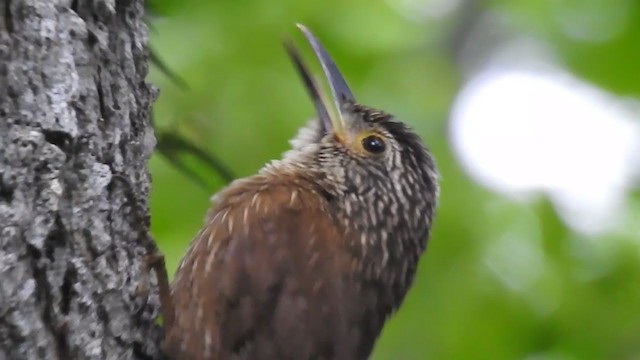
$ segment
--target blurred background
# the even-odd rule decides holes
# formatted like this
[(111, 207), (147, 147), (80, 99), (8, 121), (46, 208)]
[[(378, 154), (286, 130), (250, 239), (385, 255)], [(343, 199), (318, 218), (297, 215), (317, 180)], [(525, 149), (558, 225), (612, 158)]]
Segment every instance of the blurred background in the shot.
[[(360, 102), (389, 111), (414, 127), (435, 153), (442, 176), (441, 202), (431, 241), (413, 288), (398, 314), (387, 324), (372, 359), (640, 359), (640, 124), (640, 2), (633, 0), (457, 0), (265, 1), (153, 0), (150, 45), (165, 64), (187, 84), (185, 88), (154, 67), (149, 79), (162, 90), (154, 109), (158, 137), (178, 135), (209, 152), (239, 178), (253, 174), (267, 161), (279, 157), (296, 131), (315, 112), (281, 45), (284, 37), (291, 36), (315, 68), (320, 71), (294, 22), (307, 24), (330, 50)], [(170, 274), (202, 223), (211, 195), (225, 185), (224, 179), (192, 156), (183, 157), (188, 167), (206, 181), (201, 185), (171, 165), (166, 157), (156, 154), (151, 162), (153, 234), (166, 256)]]

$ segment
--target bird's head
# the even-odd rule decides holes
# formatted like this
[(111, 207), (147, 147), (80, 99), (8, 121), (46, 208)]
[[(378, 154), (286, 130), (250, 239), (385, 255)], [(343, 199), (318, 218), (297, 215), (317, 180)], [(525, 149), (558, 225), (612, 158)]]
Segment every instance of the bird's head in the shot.
[(437, 172), (433, 158), (421, 139), (406, 125), (387, 113), (358, 103), (338, 68), (318, 39), (304, 25), (298, 25), (310, 44), (322, 68), (331, 92), (331, 102), (313, 77), (295, 47), (289, 42), (285, 43), (288, 52), (315, 106), (317, 117), (304, 127), (292, 142), (293, 149), (285, 155), (285, 160), (314, 173), (317, 181), (329, 195), (349, 226), (356, 228), (364, 236), (362, 241), (367, 248), (379, 248), (380, 260), (386, 261), (393, 256), (389, 241), (414, 242), (417, 247), (407, 243), (407, 249), (424, 250), (438, 198)]

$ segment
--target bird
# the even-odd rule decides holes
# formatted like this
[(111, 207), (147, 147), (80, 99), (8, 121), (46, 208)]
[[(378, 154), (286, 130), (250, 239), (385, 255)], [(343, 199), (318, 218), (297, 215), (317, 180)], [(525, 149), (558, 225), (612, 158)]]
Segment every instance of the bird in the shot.
[(286, 50), (314, 105), (316, 116), (302, 126), (281, 159), (269, 161), (256, 175), (236, 180), (214, 195), (203, 226), (191, 243), (180, 263), (171, 284), (159, 287), (165, 324), (164, 351), (172, 359), (267, 359), (368, 359), (386, 321), (397, 311), (413, 283), (419, 261), (426, 249), (438, 203), (439, 181), (434, 157), (421, 138), (407, 125), (389, 113), (358, 103), (339, 69), (317, 37), (304, 25), (297, 23), (321, 66), (329, 95), (312, 74), (299, 51), (290, 40), (285, 42)]

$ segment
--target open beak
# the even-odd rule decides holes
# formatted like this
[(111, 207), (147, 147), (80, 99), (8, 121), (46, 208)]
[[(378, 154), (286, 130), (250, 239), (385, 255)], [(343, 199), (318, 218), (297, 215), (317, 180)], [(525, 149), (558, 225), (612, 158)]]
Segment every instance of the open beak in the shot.
[(319, 119), (326, 133), (332, 131), (340, 138), (344, 137), (345, 133), (345, 117), (346, 105), (350, 103), (355, 103), (355, 99), (345, 80), (332, 59), (326, 50), (312, 32), (303, 25), (297, 24), (298, 28), (302, 31), (313, 49), (315, 54), (321, 65), (332, 94), (334, 106), (330, 106), (328, 101), (321, 88), (314, 79), (295, 47), (289, 42), (285, 42), (286, 49), (303, 81), (309, 95), (312, 99)]

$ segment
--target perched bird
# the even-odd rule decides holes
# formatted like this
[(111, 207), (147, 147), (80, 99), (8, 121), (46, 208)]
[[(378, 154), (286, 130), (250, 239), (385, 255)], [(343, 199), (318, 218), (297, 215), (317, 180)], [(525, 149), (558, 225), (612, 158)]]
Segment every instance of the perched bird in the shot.
[(300, 130), (282, 159), (267, 164), (257, 175), (235, 181), (215, 196), (205, 225), (191, 244), (176, 273), (169, 294), (164, 295), (163, 305), (166, 327), (164, 349), (174, 359), (367, 359), (386, 320), (400, 305), (411, 285), (421, 256), (426, 247), (438, 199), (438, 177), (433, 158), (419, 137), (406, 125), (391, 115), (358, 103), (335, 64), (318, 40), (306, 27), (299, 25), (320, 63), (331, 91), (333, 104), (329, 103), (293, 45), (287, 42), (287, 49), (314, 103), (317, 117)]

